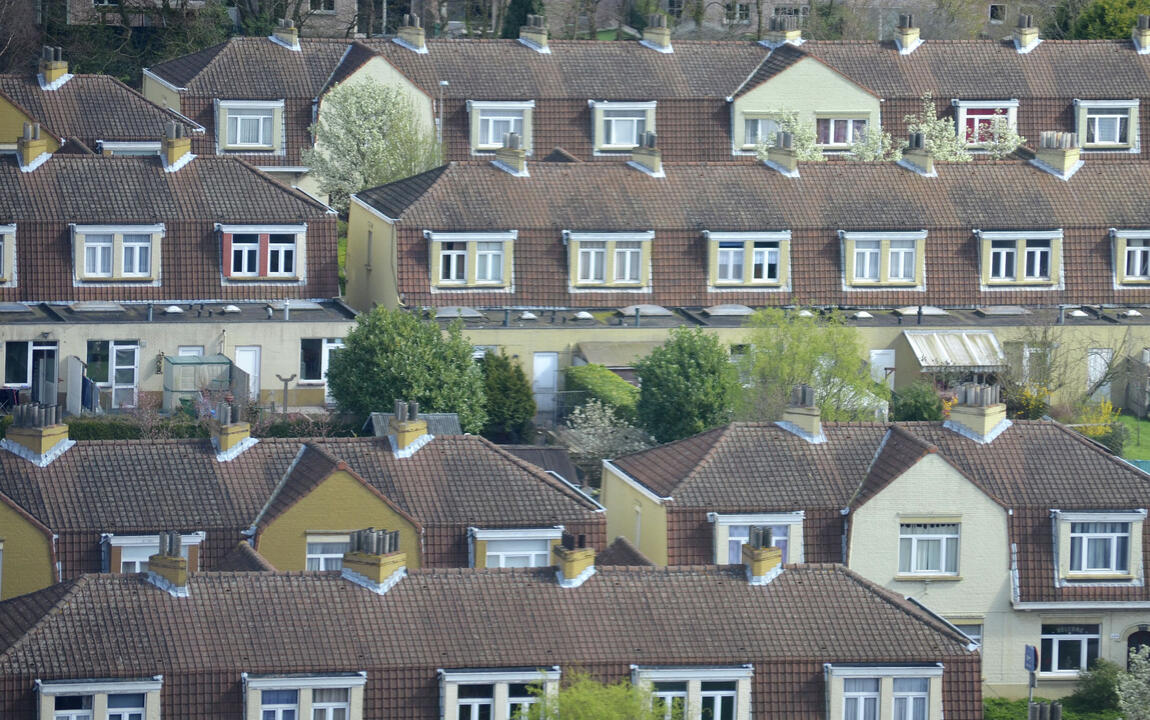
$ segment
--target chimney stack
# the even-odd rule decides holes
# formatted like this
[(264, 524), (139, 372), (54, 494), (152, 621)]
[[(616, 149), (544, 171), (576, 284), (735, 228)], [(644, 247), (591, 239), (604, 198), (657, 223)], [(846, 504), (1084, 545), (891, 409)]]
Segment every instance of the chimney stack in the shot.
[(792, 389), (790, 403), (784, 412), (783, 419), (778, 424), (783, 428), (814, 444), (824, 443), (826, 439), (821, 427), (820, 411), (815, 402), (815, 389), (807, 384), (799, 384)]
[(797, 152), (793, 149), (793, 135), (789, 132), (780, 131), (776, 133), (775, 144), (767, 149), (767, 157), (765, 164), (787, 177), (799, 177)]
[(402, 23), (398, 29), (397, 37), (392, 40), (398, 44), (420, 54), (425, 54), (429, 51), (426, 46), (426, 37), (418, 15), (404, 14)]
[(1000, 387), (974, 383), (965, 383), (958, 388), (956, 404), (951, 408), (950, 418), (944, 425), (949, 429), (982, 444), (990, 443), (1004, 430), (1011, 425), (1006, 416), (1006, 405), (999, 400)]
[(745, 567), (748, 582), (753, 585), (765, 585), (779, 575), (782, 571), (782, 548), (772, 547), (772, 534), (769, 527), (751, 527), (748, 542), (742, 545), (742, 561)]
[(919, 174), (928, 177), (937, 177), (937, 172), (935, 171), (933, 158), (925, 147), (925, 139), (923, 133), (911, 133), (908, 137), (908, 144), (898, 164)]
[(400, 531), (375, 530), (375, 527), (356, 531), (351, 534), (350, 548), (343, 558), (342, 577), (382, 595), (406, 575), (406, 554), (400, 550)]
[(906, 55), (914, 51), (922, 42), (920, 35), (920, 28), (914, 25), (913, 17), (910, 13), (900, 15), (895, 38), (900, 54)]
[(642, 45), (662, 53), (673, 53), (671, 42), (670, 31), (667, 25), (667, 19), (665, 15), (659, 14), (652, 14), (648, 19), (647, 27), (643, 30)]
[(159, 533), (160, 544), (158, 553), (149, 557), (147, 579), (157, 586), (165, 590), (174, 597), (188, 597), (188, 562), (182, 555), (182, 538), (178, 530)]
[(581, 585), (596, 572), (594, 564), (595, 554), (593, 548), (587, 547), (585, 535), (574, 535), (564, 532), (560, 545), (554, 546), (553, 550), (557, 563), (557, 578), (561, 587), (568, 588), (575, 588)]
[(32, 462), (39, 467), (44, 467), (76, 443), (68, 438), (68, 426), (61, 421), (62, 410), (59, 405), (45, 405), (33, 403), (16, 406), (13, 411), (13, 423), (7, 430), (5, 438), (0, 441), (0, 446)]
[(68, 64), (63, 58), (62, 47), (43, 46), (38, 66), (40, 75), (41, 84), (44, 89), (55, 89), (68, 80)]
[(1039, 144), (1034, 157), (1030, 162), (1037, 167), (1066, 181), (1078, 171), (1085, 163), (1081, 159), (1076, 134), (1056, 131), (1043, 131), (1040, 135)]
[(1132, 37), (1136, 50), (1140, 54), (1150, 54), (1150, 15), (1144, 14), (1140, 14), (1137, 18), (1136, 24), (1133, 30)]
[(192, 158), (190, 154), (190, 138), (186, 137), (185, 128), (173, 121), (166, 123), (165, 135), (161, 143), (165, 170), (172, 173), (187, 164)]
[(804, 42), (798, 24), (798, 18), (792, 15), (776, 16), (769, 19), (768, 29), (761, 44), (773, 49), (786, 44), (797, 46)]
[(632, 159), (627, 164), (653, 177), (665, 177), (661, 162), (661, 152), (657, 145), (657, 134), (648, 130), (640, 139), (640, 145), (632, 150)]
[(543, 15), (529, 14), (526, 17), (526, 24), (520, 28), (519, 39), (521, 43), (534, 50), (543, 54), (551, 54), (548, 45), (548, 32)]
[(237, 457), (245, 450), (259, 441), (250, 436), (250, 423), (239, 421), (240, 407), (222, 402), (215, 406), (215, 420), (212, 424), (213, 430), (211, 441), (216, 451), (217, 460), (221, 462), (227, 462)]
[(42, 137), (40, 123), (29, 124), (24, 122), (22, 135), (17, 141), (18, 159), (22, 170), (29, 173), (48, 159), (48, 140)]
[(495, 166), (517, 177), (529, 177), (526, 160), (526, 149), (522, 147), (522, 137), (516, 133), (504, 133), (503, 146), (496, 150)]
[(392, 445), (394, 455), (398, 458), (405, 458), (411, 456), (433, 438), (428, 432), (427, 422), (418, 416), (418, 402), (407, 403), (402, 400), (395, 400), (394, 415), (389, 421), (390, 441)]
[(1033, 16), (1029, 14), (1020, 14), (1018, 20), (1017, 26), (1014, 31), (1013, 38), (1017, 51), (1022, 54), (1028, 53), (1041, 43), (1038, 28), (1034, 25)]
[(298, 27), (296, 28), (293, 20), (281, 18), (274, 29), (273, 34), (270, 39), (274, 42), (295, 51), (300, 51)]

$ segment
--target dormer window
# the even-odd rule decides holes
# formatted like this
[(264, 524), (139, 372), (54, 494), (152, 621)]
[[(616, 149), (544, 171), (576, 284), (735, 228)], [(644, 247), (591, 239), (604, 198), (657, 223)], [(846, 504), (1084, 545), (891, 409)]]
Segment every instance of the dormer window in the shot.
[(592, 132), (595, 151), (612, 152), (629, 151), (639, 146), (646, 132), (655, 132), (655, 115), (656, 105), (654, 101), (644, 102), (591, 101)]
[(16, 283), (16, 224), (0, 224), (0, 287), (14, 287)]
[(444, 290), (481, 288), (494, 289), (511, 287), (513, 246), (517, 235), (517, 231), (445, 233), (426, 231), (425, 236), (429, 241), (429, 254), (431, 263), (433, 287)]
[(1092, 582), (1123, 581), (1137, 585), (1142, 584), (1142, 535), (1146, 511), (1110, 512), (1070, 511), (1054, 510), (1052, 514), (1055, 520), (1055, 556), (1058, 567), (1058, 586), (1069, 586)]
[(471, 527), (468, 532), (470, 544), (471, 566), (478, 568), (513, 567), (547, 567), (551, 565), (552, 547), (560, 543), (563, 527), (542, 528), (486, 529)]
[[(162, 685), (161, 675), (154, 678), (126, 680), (115, 679), (97, 680), (37, 680), (35, 684), (38, 695), (39, 717), (55, 720), (94, 720), (97, 716), (101, 720), (159, 720), (161, 714), (160, 697)], [(102, 712), (98, 716), (94, 714), (98, 707)]]
[(1097, 150), (1135, 152), (1139, 152), (1139, 128), (1138, 123), (1139, 103), (1138, 99), (1126, 100), (1081, 100), (1075, 99), (1076, 132), (1084, 150)]
[(242, 675), (245, 699), (245, 717), (257, 717), (263, 720), (362, 720), (364, 688), (366, 681), (366, 672), (341, 672), (321, 675)]
[(532, 121), (535, 101), (468, 101), (467, 106), (470, 116), (472, 153), (493, 152), (503, 146), (505, 134), (516, 133), (521, 137), (522, 146), (530, 155), (532, 150)]
[(709, 231), (705, 233), (708, 244), (711, 289), (759, 287), (766, 288), (784, 288), (787, 284), (790, 236), (790, 231), (738, 232), (717, 232)]
[(133, 281), (159, 285), (159, 260), (160, 242), (165, 232), (164, 224), (146, 226), (141, 225), (111, 226), (72, 225), (75, 265), (75, 285), (80, 286), (95, 283)]
[(1112, 238), (1115, 273), (1116, 282), (1120, 285), (1141, 285), (1150, 283), (1150, 230), (1142, 229), (1133, 230), (1111, 229), (1110, 233)]
[(225, 151), (250, 152), (274, 152), (282, 154), (284, 150), (282, 129), (284, 105), (283, 100), (266, 100), (254, 101), (232, 100), (216, 100), (217, 144), (219, 149)]
[(556, 666), (548, 669), (527, 668), (512, 670), (439, 670), (441, 695), (440, 702), (444, 717), (462, 720), (492, 720), (496, 718), (525, 717), (531, 705), (537, 702), (537, 696), (528, 690), (532, 685), (541, 686), (544, 695), (551, 696), (557, 692), (560, 678), (560, 669)]
[(886, 231), (874, 232), (840, 231), (844, 263), (844, 289), (878, 288), (885, 287), (912, 287), (916, 289), (924, 289), (925, 241), (928, 234), (924, 231)]
[(572, 289), (600, 289), (650, 291), (651, 241), (654, 236), (653, 231), (639, 232), (589, 232), (563, 231), (568, 248), (569, 275)]
[(980, 238), (983, 282), (983, 290), (1005, 285), (1034, 286), (1038, 289), (1059, 287), (1061, 281), (1062, 230), (1047, 231), (976, 231)]
[(962, 100), (952, 100), (956, 110), (956, 128), (964, 137), (968, 146), (976, 147), (993, 139), (993, 125), (996, 117), (1003, 117), (1012, 129), (1017, 127), (1017, 113), (1020, 101), (1014, 99), (1008, 100), (978, 101)]
[[(146, 572), (149, 558), (159, 552), (159, 535), (123, 535), (105, 534), (102, 539), (103, 572), (118, 573), (124, 574)], [(181, 556), (188, 560), (188, 569), (194, 571), (199, 568), (200, 548), (205, 536), (203, 531), (181, 535)]]
[(226, 225), (220, 224), (216, 226), (221, 236), (222, 274), (225, 282), (261, 280), (305, 282), (306, 225)]

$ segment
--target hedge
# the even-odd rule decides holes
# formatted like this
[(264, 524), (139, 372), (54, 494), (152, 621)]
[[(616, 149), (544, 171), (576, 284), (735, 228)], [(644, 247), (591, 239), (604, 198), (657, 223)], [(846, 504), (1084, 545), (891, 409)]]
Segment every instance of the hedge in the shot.
[(636, 416), (636, 408), (640, 390), (601, 364), (587, 364), (578, 366), (570, 366), (565, 371), (565, 387), (567, 391), (579, 391), (586, 394), (584, 400), (597, 399), (604, 404), (613, 407), (620, 416), (629, 422), (633, 422)]
[[(66, 421), (68, 425), (70, 440), (93, 440), (138, 439), (144, 437), (143, 429), (138, 423), (125, 418), (81, 417), (70, 417)], [(150, 437), (185, 438), (202, 438), (210, 436), (207, 427), (199, 423), (184, 421), (177, 422), (169, 421), (159, 423), (150, 433)]]

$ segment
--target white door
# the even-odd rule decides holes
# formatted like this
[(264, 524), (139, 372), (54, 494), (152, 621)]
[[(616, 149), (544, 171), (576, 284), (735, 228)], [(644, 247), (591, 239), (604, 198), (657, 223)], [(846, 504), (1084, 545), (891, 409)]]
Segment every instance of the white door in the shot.
[(533, 391), (538, 413), (554, 413), (556, 405), (556, 395), (558, 380), (558, 352), (535, 352), (533, 359)]
[(894, 349), (879, 349), (877, 350), (870, 350), (869, 354), (870, 362), (870, 373), (873, 380), (878, 383), (883, 383), (893, 390), (894, 382), (895, 358), (895, 353)]
[(204, 346), (178, 346), (177, 355), (180, 356), (203, 356), (204, 352)]
[(327, 377), (330, 359), (333, 353), (344, 346), (343, 340), (339, 338), (329, 338), (324, 340), (322, 348), (321, 369), (325, 384), (325, 403), (329, 405), (335, 403), (330, 393), (330, 387), (327, 381)]
[(119, 408), (135, 407), (137, 403), (136, 395), (137, 391), (139, 349), (137, 344), (122, 343), (118, 341), (112, 343), (110, 378), (112, 382), (112, 408)]
[(235, 351), (235, 365), (248, 375), (249, 381), (249, 392), (251, 399), (258, 401), (261, 386), (260, 382), (261, 350), (260, 346), (236, 346)]

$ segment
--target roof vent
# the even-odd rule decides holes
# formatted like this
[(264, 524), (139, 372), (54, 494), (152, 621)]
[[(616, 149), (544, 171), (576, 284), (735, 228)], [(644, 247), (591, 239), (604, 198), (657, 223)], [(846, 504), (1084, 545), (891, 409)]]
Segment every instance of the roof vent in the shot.
[(272, 42), (294, 51), (300, 51), (299, 36), (298, 28), (296, 28), (293, 20), (281, 18), (273, 30), (273, 34), (269, 38)]
[(657, 137), (655, 132), (647, 131), (640, 139), (640, 143), (632, 152), (632, 158), (627, 164), (653, 177), (661, 178), (665, 177), (661, 162), (661, 152), (657, 146)]
[(593, 548), (587, 547), (585, 535), (574, 535), (564, 532), (560, 545), (552, 548), (558, 562), (556, 575), (560, 586), (566, 588), (575, 588), (580, 586), (596, 572), (594, 564), (595, 554)]
[(659, 14), (653, 14), (649, 16), (647, 26), (643, 31), (641, 43), (644, 46), (662, 53), (673, 53), (670, 36), (670, 31), (667, 25), (667, 19), (665, 15)]
[(392, 41), (419, 54), (427, 54), (428, 50), (426, 44), (425, 33), (418, 15), (404, 14), (402, 23), (398, 29), (397, 35)]
[(797, 152), (793, 146), (793, 133), (783, 131), (776, 132), (775, 145), (767, 149), (767, 157), (763, 163), (787, 177), (799, 177)]
[(820, 411), (816, 404), (816, 394), (814, 388), (806, 384), (793, 386), (789, 405), (784, 412), (783, 419), (775, 423), (780, 427), (802, 438), (812, 444), (826, 443), (826, 437), (822, 430), (821, 425)]
[(912, 15), (908, 13), (900, 15), (896, 33), (895, 41), (900, 53), (906, 55), (911, 53), (920, 46), (923, 42), (920, 37), (920, 29), (914, 25)]
[(1006, 406), (999, 401), (1000, 387), (974, 383), (965, 383), (957, 389), (957, 404), (950, 410), (950, 418), (943, 426), (981, 444), (988, 444), (1012, 424), (1006, 417)]
[(526, 24), (520, 28), (519, 37), (520, 43), (542, 54), (551, 54), (548, 44), (548, 33), (543, 16), (529, 13), (526, 17)]
[(494, 166), (516, 177), (529, 177), (526, 161), (526, 150), (523, 146), (521, 135), (513, 132), (504, 134), (502, 147), (496, 150), (496, 158), (491, 162)]
[(1133, 31), (1132, 38), (1136, 51), (1140, 54), (1150, 54), (1150, 15), (1144, 14), (1139, 14)]
[(805, 42), (798, 26), (798, 18), (792, 15), (770, 17), (767, 31), (764, 38), (759, 43), (769, 48), (774, 49), (786, 44), (798, 46)]
[(13, 411), (13, 424), (8, 429), (4, 438), (0, 440), (0, 446), (40, 467), (45, 467), (76, 443), (69, 439), (67, 425), (62, 423), (60, 406), (34, 403), (16, 406)]
[(39, 71), (38, 82), (43, 90), (49, 91), (58, 89), (74, 76), (68, 73), (68, 64), (63, 58), (63, 52), (61, 47), (43, 46), (38, 66)]
[(381, 595), (385, 593), (406, 575), (406, 554), (400, 551), (400, 531), (377, 530), (374, 527), (353, 532), (350, 537), (349, 551), (344, 554), (341, 573), (342, 577)]
[(903, 167), (925, 177), (937, 177), (933, 158), (925, 147), (925, 136), (921, 133), (910, 133), (908, 137), (908, 144), (898, 164)]
[(1013, 41), (1017, 51), (1021, 54), (1025, 54), (1030, 52), (1042, 42), (1040, 38), (1038, 29), (1034, 24), (1033, 16), (1029, 14), (1020, 14), (1018, 20), (1013, 36)]
[(1030, 162), (1035, 166), (1065, 181), (1070, 179), (1085, 163), (1080, 158), (1080, 151), (1075, 133), (1051, 131), (1043, 131), (1040, 135), (1039, 147)]

